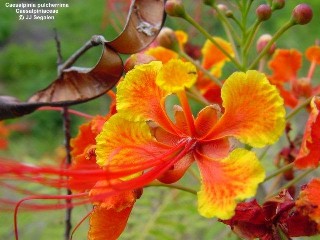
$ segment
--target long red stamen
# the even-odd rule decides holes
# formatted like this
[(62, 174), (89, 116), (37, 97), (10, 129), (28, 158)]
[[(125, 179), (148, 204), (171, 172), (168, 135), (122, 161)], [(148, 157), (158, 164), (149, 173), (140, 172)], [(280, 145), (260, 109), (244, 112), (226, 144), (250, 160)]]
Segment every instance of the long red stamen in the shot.
[[(14, 227), (15, 239), (17, 240), (19, 239), (18, 234), (18, 223), (17, 218), (18, 210), (21, 204), (26, 201), (29, 200), (33, 200), (37, 199), (38, 200), (49, 199), (53, 200), (64, 199), (72, 199), (87, 196), (87, 194), (76, 194), (78, 195), (73, 195), (55, 196), (44, 195), (42, 196), (31, 196), (23, 199), (18, 202), (14, 210)], [(73, 207), (71, 206), (64, 206), (67, 207)]]
[(69, 240), (72, 240), (73, 238), (73, 236), (76, 231), (80, 226), (93, 212), (93, 210), (91, 211), (81, 219), (79, 223), (77, 223), (77, 224), (74, 229), (73, 229), (71, 233), (70, 238)]
[[(97, 182), (100, 180), (107, 180), (110, 184), (106, 187), (94, 187), (94, 189), (102, 188), (101, 194), (89, 197), (87, 192), (78, 194), (68, 195), (42, 195), (30, 196), (23, 199), (16, 203), (14, 214), (15, 235), (18, 240), (17, 214), (22, 202), (25, 209), (46, 209), (44, 210), (53, 209), (66, 208), (81, 204), (92, 203), (92, 201), (104, 200), (105, 198), (116, 194), (120, 191), (132, 190), (141, 188), (153, 181), (169, 169), (184, 156), (191, 151), (195, 143), (192, 139), (185, 139), (174, 148), (164, 154), (157, 156), (151, 156), (155, 154), (150, 154), (152, 159), (142, 164), (129, 164), (122, 167), (111, 169), (76, 170), (68, 169), (61, 169), (49, 167), (40, 167), (12, 162), (0, 161), (0, 165), (4, 166), (0, 170), (2, 174), (21, 180), (26, 180), (38, 183), (42, 185), (47, 185), (59, 188), (65, 187), (69, 187), (68, 179), (61, 180), (61, 176), (66, 176), (79, 183), (89, 181)], [(73, 199), (80, 199), (80, 201), (73, 201), (73, 203), (61, 203), (49, 205), (31, 204), (23, 203), (29, 200), (41, 200), (44, 199), (58, 200)], [(118, 179), (122, 177), (126, 177), (144, 170), (146, 172), (141, 175), (133, 179), (127, 180), (120, 183), (113, 183), (112, 179)], [(9, 184), (4, 184), (6, 187), (14, 189), (26, 194), (32, 193), (13, 186)], [(1, 199), (0, 201), (13, 204), (13, 201), (8, 201)], [(58, 175), (58, 179), (53, 177)]]
[(308, 72), (307, 78), (308, 82), (310, 82), (315, 71), (317, 63), (315, 62), (317, 61), (312, 61)]
[(115, 184), (111, 184), (112, 189), (117, 190), (123, 191), (135, 189), (140, 188), (145, 186), (160, 176), (165, 172), (168, 170), (177, 162), (188, 153), (191, 151), (195, 143), (195, 142), (191, 140), (186, 143), (183, 149), (173, 158), (172, 159), (168, 159), (161, 164), (149, 170), (148, 172), (144, 173), (140, 176), (130, 180)]
[[(68, 109), (68, 112), (77, 116), (83, 117), (89, 120), (93, 119), (93, 116), (88, 114), (85, 114), (85, 113), (70, 109)], [(37, 110), (44, 111), (62, 111), (63, 109), (63, 107), (57, 107), (43, 106), (45, 107), (41, 107)]]

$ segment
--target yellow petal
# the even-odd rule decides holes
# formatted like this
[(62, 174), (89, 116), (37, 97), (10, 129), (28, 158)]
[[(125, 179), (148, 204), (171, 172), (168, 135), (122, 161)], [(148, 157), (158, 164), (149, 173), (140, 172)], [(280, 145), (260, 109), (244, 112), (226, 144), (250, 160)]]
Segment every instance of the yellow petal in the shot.
[(190, 88), (196, 81), (197, 77), (197, 72), (196, 68), (192, 63), (188, 62), (184, 62), (178, 59), (171, 59), (168, 63), (164, 64), (156, 79), (156, 83), (162, 89), (168, 92), (174, 93), (182, 91), (186, 88)]
[(254, 70), (250, 70), (245, 73), (241, 72), (237, 72), (231, 75), (225, 82), (222, 88), (223, 107), (225, 108), (225, 112), (220, 120), (206, 137), (206, 139), (217, 138), (228, 136), (233, 136), (241, 141), (254, 147), (262, 147), (268, 144), (271, 144), (278, 140), (284, 129), (285, 125), (285, 110), (283, 100), (280, 96), (276, 87), (270, 84), (265, 75)]
[(230, 218), (234, 215), (237, 201), (249, 198), (255, 195), (258, 184), (262, 182), (265, 177), (265, 173), (256, 156), (253, 152), (248, 151), (244, 149), (235, 149), (229, 156), (224, 159), (217, 161), (202, 155), (197, 154), (196, 157), (202, 178), (202, 184), (201, 189), (198, 193), (198, 210), (201, 215), (208, 218), (217, 217), (224, 220)]
[(130, 171), (131, 167), (133, 171), (129, 175), (138, 173), (142, 170), (136, 170), (138, 166), (143, 168), (144, 164), (155, 159), (157, 155), (166, 152), (170, 147), (156, 141), (151, 134), (149, 127), (146, 122), (132, 122), (123, 118), (118, 114), (114, 114), (106, 123), (103, 128), (103, 129), (96, 139), (97, 144), (96, 147), (96, 153), (97, 163), (101, 166), (106, 167), (110, 170), (125, 171)]
[(135, 68), (127, 73), (123, 81), (120, 82), (117, 89), (117, 111), (125, 118), (131, 121), (140, 121), (153, 120), (170, 132), (174, 132), (172, 124), (166, 114), (164, 104), (165, 98), (169, 93), (159, 88), (156, 84), (156, 78), (162, 66), (162, 62), (155, 61), (150, 63), (136, 66)]

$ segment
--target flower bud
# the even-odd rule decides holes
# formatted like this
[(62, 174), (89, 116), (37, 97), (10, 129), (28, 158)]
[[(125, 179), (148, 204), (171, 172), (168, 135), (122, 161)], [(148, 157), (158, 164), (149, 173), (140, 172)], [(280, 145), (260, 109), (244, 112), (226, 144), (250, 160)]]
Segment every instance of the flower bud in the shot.
[(222, 4), (218, 4), (217, 7), (221, 12), (222, 13), (227, 17), (229, 18), (233, 17), (233, 13), (226, 5)]
[(292, 13), (292, 17), (293, 21), (297, 24), (303, 25), (308, 23), (311, 21), (313, 16), (313, 12), (311, 8), (308, 4), (303, 4), (305, 3), (301, 4), (300, 4), (295, 7)]
[(184, 17), (186, 14), (185, 9), (183, 5), (182, 0), (168, 0), (165, 4), (165, 11), (169, 16), (178, 17)]
[(272, 12), (272, 10), (270, 6), (266, 4), (262, 4), (258, 6), (256, 10), (256, 14), (259, 20), (260, 21), (264, 21), (268, 20), (271, 16)]
[(229, 10), (227, 6), (224, 4), (219, 4), (217, 5), (217, 9), (218, 9), (222, 12), (224, 13)]
[[(262, 52), (263, 50), (270, 41), (272, 38), (273, 37), (269, 34), (264, 34), (262, 35), (261, 35), (257, 42), (256, 48), (258, 53)], [(276, 47), (275, 43), (273, 43), (268, 51), (268, 54), (271, 55), (273, 54), (276, 48)]]
[(124, 65), (124, 71), (127, 72), (132, 69), (134, 68), (134, 66), (142, 64), (145, 64), (155, 60), (155, 58), (149, 55), (142, 53), (138, 53), (130, 56), (126, 61)]
[(275, 10), (282, 9), (285, 5), (285, 0), (273, 0), (272, 5), (272, 9)]
[(157, 38), (157, 40), (160, 46), (176, 51), (178, 51), (179, 47), (179, 43), (175, 33), (173, 30), (167, 27), (164, 27), (160, 32)]

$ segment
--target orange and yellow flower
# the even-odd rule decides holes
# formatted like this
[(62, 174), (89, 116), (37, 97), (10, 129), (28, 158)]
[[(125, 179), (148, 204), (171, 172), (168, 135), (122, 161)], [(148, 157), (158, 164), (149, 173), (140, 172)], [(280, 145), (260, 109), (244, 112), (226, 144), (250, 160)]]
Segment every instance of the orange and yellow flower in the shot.
[(316, 65), (320, 63), (320, 46), (312, 46), (307, 49), (306, 53), (306, 57), (311, 63), (309, 71), (306, 77), (299, 78), (298, 73), (302, 66), (302, 54), (298, 50), (292, 49), (289, 50), (285, 49), (279, 49), (275, 51), (273, 57), (269, 63), (269, 66), (273, 73), (269, 78), (270, 81), (277, 86), (281, 94), (284, 99), (286, 105), (290, 107), (295, 107), (298, 103), (301, 98), (307, 98), (320, 93), (320, 86), (313, 87), (311, 84), (311, 81)]
[(300, 169), (310, 168), (314, 168), (318, 167), (320, 159), (320, 102), (320, 97), (313, 97), (311, 104), (311, 110), (309, 118), (307, 122), (305, 132), (302, 141), (301, 147), (297, 156), (294, 162), (296, 167)]
[[(128, 219), (136, 199), (141, 195), (140, 191), (125, 191), (111, 196), (105, 197), (108, 194), (103, 191), (108, 188), (108, 183), (104, 180), (104, 176), (101, 174), (97, 174), (90, 179), (90, 175), (86, 177), (82, 175), (69, 178), (68, 185), (73, 191), (82, 192), (88, 192), (94, 208), (90, 216), (90, 226), (88, 234), (88, 239), (101, 240), (107, 239), (112, 240), (116, 240), (125, 228)], [(112, 100), (109, 113), (105, 116), (95, 116), (91, 121), (80, 126), (78, 135), (70, 141), (72, 149), (71, 153), (72, 157), (72, 163), (69, 169), (71, 171), (77, 172), (84, 171), (97, 171), (101, 169), (99, 165), (97, 164), (95, 151), (96, 147), (96, 136), (100, 133), (105, 122), (116, 112), (115, 107), (115, 96), (110, 91), (109, 94)]]
[[(202, 56), (202, 62), (201, 64), (203, 68), (207, 70), (216, 78), (221, 78), (222, 70), (226, 63), (230, 61), (230, 59), (215, 45), (211, 41), (207, 40), (203, 46), (201, 50)], [(221, 87), (215, 83), (204, 74), (200, 72), (196, 86), (207, 100), (213, 103), (221, 104)], [(214, 37), (214, 39), (220, 47), (226, 51), (231, 57), (234, 57), (234, 53), (231, 44), (221, 38)]]
[(310, 181), (300, 193), (298, 200), (296, 202), (297, 207), (306, 215), (308, 216), (314, 221), (318, 224), (318, 229), (320, 232), (320, 207), (319, 209), (320, 203), (320, 197), (319, 199), (320, 191), (320, 180), (319, 178), (315, 178)]
[[(234, 147), (230, 142), (231, 138), (235, 138), (242, 142), (255, 147), (261, 147), (276, 142), (284, 128), (284, 121), (285, 112), (283, 102), (276, 88), (269, 83), (265, 75), (256, 71), (238, 72), (231, 75), (225, 82), (221, 90), (224, 110), (223, 115), (217, 105), (211, 105), (204, 108), (194, 117), (187, 98), (185, 89), (193, 85), (197, 79), (197, 70), (191, 63), (173, 59), (164, 64), (157, 61), (137, 66), (127, 73), (123, 81), (117, 87), (117, 113), (106, 122), (101, 132), (96, 139), (97, 143), (96, 148), (97, 163), (113, 176), (117, 176), (120, 182), (108, 182), (110, 189), (122, 192), (142, 188), (156, 179), (164, 183), (172, 183), (179, 180), (194, 161), (198, 166), (201, 176), (201, 187), (198, 193), (198, 209), (200, 214), (206, 217), (230, 218), (234, 213), (237, 201), (253, 196), (259, 183), (263, 181), (265, 174), (263, 169), (254, 153), (244, 149)], [(174, 121), (169, 116), (165, 105), (166, 97), (174, 93), (179, 99), (181, 106), (174, 106)]]
[(319, 178), (315, 178), (310, 181), (300, 193), (298, 200), (296, 202), (297, 207), (306, 215), (310, 217), (310, 219), (317, 223), (318, 225), (318, 229), (320, 232), (320, 207), (319, 209), (320, 203), (320, 197), (319, 199), (320, 193), (320, 180)]

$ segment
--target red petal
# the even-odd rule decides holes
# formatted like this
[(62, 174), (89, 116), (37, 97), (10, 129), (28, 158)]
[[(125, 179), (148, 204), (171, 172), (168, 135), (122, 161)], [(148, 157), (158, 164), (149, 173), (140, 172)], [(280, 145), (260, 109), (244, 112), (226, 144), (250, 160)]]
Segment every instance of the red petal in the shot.
[(269, 63), (269, 67), (273, 70), (273, 77), (276, 81), (280, 82), (284, 82), (296, 79), (298, 71), (301, 67), (302, 63), (302, 57), (301, 53), (294, 49), (287, 50), (285, 49), (278, 49), (274, 54), (272, 59)]
[(192, 155), (190, 153), (182, 158), (176, 163), (168, 170), (162, 175), (160, 177), (156, 178), (161, 182), (168, 184), (176, 182), (183, 177), (183, 176), (188, 169), (194, 161), (194, 159)]
[(306, 125), (306, 129), (304, 135), (301, 147), (298, 155), (295, 161), (295, 166), (300, 169), (304, 169), (310, 167), (316, 168), (319, 164), (320, 158), (320, 116), (319, 112), (320, 108), (320, 97), (314, 97), (311, 102), (311, 112), (308, 120)]

